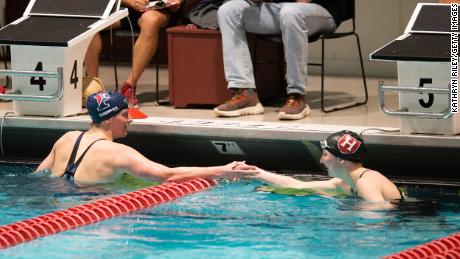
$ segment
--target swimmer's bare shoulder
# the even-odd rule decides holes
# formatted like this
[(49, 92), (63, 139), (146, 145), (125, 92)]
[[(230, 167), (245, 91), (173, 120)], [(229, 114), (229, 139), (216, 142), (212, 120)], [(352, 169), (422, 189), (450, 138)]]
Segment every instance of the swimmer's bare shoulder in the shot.
[(126, 145), (114, 142), (109, 141), (105, 141), (98, 145), (95, 153), (96, 153), (101, 162), (104, 161), (111, 164), (116, 167), (126, 168), (130, 167), (132, 163), (141, 162), (147, 160), (145, 157), (136, 150)]
[(69, 142), (75, 142), (78, 137), (82, 132), (80, 131), (71, 131), (67, 132), (59, 138), (56, 142), (54, 146), (57, 147), (58, 147), (61, 145), (68, 145)]

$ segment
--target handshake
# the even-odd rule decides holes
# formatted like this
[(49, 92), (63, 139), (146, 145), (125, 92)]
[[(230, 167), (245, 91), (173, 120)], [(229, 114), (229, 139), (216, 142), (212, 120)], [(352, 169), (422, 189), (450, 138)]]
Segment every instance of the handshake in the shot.
[(221, 167), (212, 178), (216, 180), (223, 179), (230, 181), (236, 181), (240, 179), (257, 179), (257, 177), (263, 170), (255, 166), (246, 164), (246, 161), (235, 161)]

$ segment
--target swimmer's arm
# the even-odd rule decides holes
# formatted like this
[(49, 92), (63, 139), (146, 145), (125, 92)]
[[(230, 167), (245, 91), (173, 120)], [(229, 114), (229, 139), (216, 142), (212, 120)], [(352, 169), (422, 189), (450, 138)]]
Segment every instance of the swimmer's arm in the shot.
[(292, 177), (282, 175), (274, 173), (269, 172), (259, 168), (259, 173), (253, 178), (256, 178), (267, 183), (287, 188), (305, 189), (324, 190), (338, 189), (338, 179), (334, 178), (329, 180), (321, 181), (311, 181), (307, 182), (298, 180)]
[(151, 161), (135, 150), (126, 146), (123, 148), (128, 149), (123, 153), (128, 155), (123, 158), (126, 163), (125, 171), (135, 176), (146, 180), (157, 181), (172, 181), (179, 182), (195, 178), (199, 178), (216, 179), (225, 178), (229, 179), (241, 177), (254, 174), (255, 173), (249, 169), (255, 168), (252, 166), (248, 166), (244, 169), (234, 169), (243, 163), (239, 162), (233, 162), (224, 166), (202, 167), (179, 167), (171, 168), (155, 162)]
[(45, 170), (51, 170), (52, 167), (54, 163), (54, 149), (55, 151), (54, 145), (51, 151), (48, 155), (40, 164), (35, 171), (36, 172), (42, 171)]
[[(136, 170), (134, 171), (136, 176), (144, 179), (151, 180), (155, 180), (180, 182), (196, 178), (216, 179), (217, 180), (223, 178), (229, 179), (238, 178), (246, 174), (240, 170), (235, 170), (233, 169), (238, 162), (233, 162), (227, 165), (222, 166), (202, 167), (176, 167), (172, 168), (164, 166), (160, 164), (150, 161), (149, 163), (145, 163)], [(252, 174), (250, 171), (248, 174)]]
[(132, 149), (131, 153), (124, 157), (125, 161), (123, 161), (128, 163), (124, 170), (126, 172), (132, 175), (132, 176), (146, 180), (158, 182), (162, 182), (166, 180), (168, 176), (163, 172), (169, 168), (159, 163), (156, 163), (146, 158), (135, 150)]
[(170, 168), (166, 167), (162, 168), (159, 172), (164, 178), (167, 181), (181, 182), (195, 178), (203, 178), (217, 180), (222, 179), (233, 180), (245, 177), (253, 176), (256, 172), (254, 166), (247, 165), (243, 162), (234, 161), (226, 165), (219, 166), (205, 167), (180, 167)]
[(71, 131), (66, 133), (54, 143), (52, 149), (46, 158), (42, 161), (38, 167), (37, 166), (36, 172), (46, 170), (51, 170), (54, 165), (55, 161), (55, 155), (57, 148), (63, 145), (65, 145), (65, 140), (71, 138), (73, 134), (74, 136), (75, 134), (79, 134), (82, 132), (76, 131)]

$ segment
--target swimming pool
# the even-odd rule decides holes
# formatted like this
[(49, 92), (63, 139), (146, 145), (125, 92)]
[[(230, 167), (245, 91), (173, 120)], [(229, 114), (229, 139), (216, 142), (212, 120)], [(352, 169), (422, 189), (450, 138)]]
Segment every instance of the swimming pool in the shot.
[[(183, 257), (196, 258), (374, 258), (389, 254), (457, 232), (460, 228), (460, 199), (458, 190), (446, 189), (407, 188), (406, 192), (412, 197), (425, 201), (409, 202), (398, 208), (387, 210), (370, 210), (367, 203), (351, 198), (330, 198), (319, 196), (298, 197), (256, 192), (255, 188), (262, 183), (254, 181), (242, 181), (237, 183), (222, 184), (213, 189), (181, 198), (171, 203), (161, 205), (73, 230), (42, 238), (1, 251), (0, 257), (40, 258), (45, 257), (74, 258), (98, 258), (116, 255), (121, 258), (179, 258)], [(33, 170), (23, 166), (0, 166), (0, 225), (6, 224), (84, 203), (95, 199), (134, 190), (130, 187), (122, 184), (102, 187), (78, 188), (61, 179), (51, 179), (46, 176), (29, 174)]]

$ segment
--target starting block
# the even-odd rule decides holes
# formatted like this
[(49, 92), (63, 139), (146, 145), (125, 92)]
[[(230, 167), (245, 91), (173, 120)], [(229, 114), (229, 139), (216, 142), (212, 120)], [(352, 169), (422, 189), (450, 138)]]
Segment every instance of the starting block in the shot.
[[(401, 133), (419, 133), (453, 135), (460, 132), (460, 122), (457, 115), (451, 112), (451, 33), (459, 33), (451, 29), (451, 4), (437, 4), (419, 3), (416, 7), (406, 28), (404, 34), (381, 48), (370, 54), (370, 60), (397, 61), (398, 86), (385, 86), (383, 81), (379, 82), (379, 101), (380, 109), (386, 114), (400, 117)], [(385, 105), (385, 92), (399, 92), (399, 110), (389, 110)]]
[(120, 0), (31, 0), (22, 17), (0, 29), (0, 44), (9, 45), (11, 50), (11, 70), (0, 70), (0, 75), (7, 75), (12, 77), (12, 94), (0, 94), (0, 99), (13, 101), (15, 115), (36, 115), (60, 117), (77, 114), (82, 111), (82, 98), (83, 64), (86, 51), (94, 35), (119, 20), (128, 15), (127, 9), (120, 10)]

